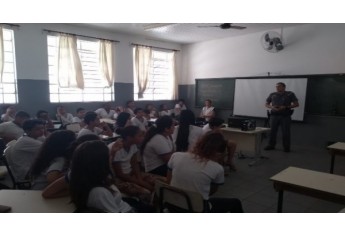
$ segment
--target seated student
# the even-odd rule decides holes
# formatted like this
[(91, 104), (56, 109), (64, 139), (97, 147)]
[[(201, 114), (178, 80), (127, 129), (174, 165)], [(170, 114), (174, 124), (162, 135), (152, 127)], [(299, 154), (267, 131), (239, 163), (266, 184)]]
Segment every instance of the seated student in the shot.
[(134, 112), (135, 106), (135, 105), (134, 101), (127, 101), (126, 103), (126, 107), (124, 111), (130, 114), (131, 118), (135, 116)]
[(79, 131), (77, 138), (87, 134), (92, 134), (101, 135), (99, 134), (105, 135), (111, 137), (113, 136), (113, 132), (105, 122), (100, 122), (100, 121), (97, 114), (94, 112), (90, 111), (85, 114), (84, 121), (86, 125), (86, 126)]
[(200, 117), (205, 119), (208, 122), (211, 118), (215, 117), (215, 114), (214, 109), (215, 109), (212, 105), (212, 101), (208, 99), (206, 100), (205, 101), (205, 105), (202, 109), (201, 114), (200, 112)]
[(112, 119), (114, 118), (115, 110), (111, 109), (111, 104), (109, 103), (104, 103), (102, 108), (97, 109), (95, 112), (99, 117), (101, 119)]
[(167, 105), (165, 104), (161, 104), (160, 107), (159, 117), (166, 116), (171, 116), (172, 114), (171, 110), (169, 110)]
[(50, 129), (54, 129), (54, 125), (52, 121), (49, 116), (48, 112), (44, 110), (39, 110), (36, 114), (36, 118), (41, 120), (45, 122), (45, 128)]
[(56, 116), (57, 120), (61, 122), (63, 124), (61, 125), (65, 125), (68, 124), (73, 123), (73, 115), (69, 113), (68, 114), (64, 107), (65, 106), (60, 105), (58, 106), (57, 107), (57, 112)]
[(217, 190), (219, 185), (224, 184), (224, 172), (223, 167), (218, 163), (218, 153), (224, 151), (226, 147), (226, 142), (220, 133), (213, 133), (211, 132), (199, 139), (193, 150), (190, 152), (177, 152), (172, 155), (168, 165), (169, 170), (168, 175), (168, 180), (172, 186), (200, 193), (203, 196), (204, 200), (209, 202), (210, 207), (209, 211), (213, 213), (222, 213), (229, 212), (238, 213), (243, 212), (241, 201), (234, 198), (210, 198), (210, 195), (214, 194)]
[(180, 152), (184, 152), (189, 150), (193, 148), (196, 142), (202, 135), (202, 128), (197, 126), (195, 126), (195, 118), (194, 113), (190, 110), (183, 110), (181, 113), (180, 117), (179, 126), (176, 126), (174, 132), (172, 136), (174, 141), (175, 141), (176, 147), (176, 151)]
[(158, 114), (156, 110), (156, 109), (153, 104), (147, 104), (145, 108), (146, 109), (149, 111), (149, 117), (152, 118), (158, 118)]
[[(140, 160), (140, 154), (137, 145), (141, 144), (144, 138), (143, 132), (136, 126), (128, 126), (117, 131), (121, 134), (122, 140), (118, 140), (108, 145), (111, 154), (113, 169), (116, 177), (116, 181), (115, 183), (121, 192), (126, 194), (130, 196), (138, 197), (142, 200), (146, 202), (150, 202), (151, 198), (151, 194), (154, 190), (154, 185), (155, 179), (153, 175), (141, 172), (139, 164)], [(119, 145), (122, 149), (115, 149), (115, 151), (112, 149), (114, 145)]]
[(175, 106), (174, 113), (175, 117), (179, 117), (181, 112), (181, 111), (186, 110), (187, 110), (187, 107), (186, 107), (184, 99), (179, 99), (177, 104)]
[(173, 134), (175, 127), (172, 118), (168, 116), (164, 116), (156, 119), (156, 126), (151, 127), (146, 134), (145, 138), (141, 147), (141, 153), (143, 157), (144, 162), (145, 172), (147, 172), (165, 177), (167, 173), (167, 164), (172, 154), (175, 150), (174, 143), (171, 136)]
[(123, 107), (119, 106), (118, 105), (115, 109), (115, 112), (113, 118), (114, 119), (116, 120), (121, 112), (125, 112), (124, 111)]
[(144, 116), (145, 114), (142, 108), (137, 108), (134, 110), (135, 118), (134, 116), (131, 120), (131, 124), (139, 127), (141, 131), (146, 132), (148, 126), (148, 122), (146, 118)]
[(44, 121), (37, 119), (33, 120), (26, 120), (23, 125), (23, 127), (25, 134), (17, 140), (17, 141), (11, 149), (11, 157), (9, 160), (10, 165), (14, 176), (17, 181), (21, 181), (25, 180), (29, 170), (35, 159), (38, 153), (39, 149), (42, 145), (42, 143), (39, 139), (44, 133), (45, 127), (44, 129), (45, 124)]
[(3, 123), (0, 124), (0, 138), (2, 138), (5, 142), (6, 143), (10, 142), (12, 140), (16, 140), (20, 138), (24, 133), (24, 131), (22, 127), (24, 122), (30, 118), (29, 114), (23, 111), (18, 111), (15, 116), (15, 119), (16, 120)]
[(83, 126), (84, 128), (85, 124), (83, 120), (86, 113), (86, 110), (83, 108), (78, 108), (76, 111), (76, 115), (77, 116), (73, 117), (73, 123), (79, 123), (82, 128)]
[[(235, 155), (235, 153), (237, 146), (236, 142), (232, 140), (228, 140), (227, 143), (227, 158), (226, 162), (224, 157), (223, 161), (220, 164), (229, 166), (230, 170), (236, 171), (237, 169), (235, 165), (233, 160)], [(203, 133), (205, 134), (210, 131), (217, 132), (221, 133), (221, 127), (224, 123), (224, 120), (219, 118), (211, 118), (208, 124), (203, 127)]]
[(117, 129), (119, 128), (123, 128), (128, 126), (131, 125), (131, 115), (129, 113), (125, 112), (121, 112), (118, 117), (115, 124), (115, 131), (117, 134)]
[(88, 141), (78, 146), (73, 155), (71, 168), (70, 181), (70, 190), (71, 200), (75, 205), (78, 211), (86, 211), (89, 209), (95, 209), (99, 211), (107, 212), (120, 213), (133, 212), (132, 207), (124, 201), (122, 199), (121, 193), (112, 182), (109, 158), (109, 150), (104, 142), (100, 141)]
[(37, 190), (42, 190), (54, 181), (64, 175), (68, 168), (69, 167), (68, 152), (70, 146), (75, 140), (75, 133), (71, 131), (67, 130), (59, 130), (50, 134), (47, 138), (43, 143), (36, 158), (33, 163), (30, 170), (30, 176), (33, 182), (32, 189)]
[(4, 108), (7, 108), (5, 109), (5, 113), (1, 115), (1, 121), (3, 122), (14, 121), (15, 117), (15, 112), (16, 114), (15, 107), (11, 105), (8, 106)]

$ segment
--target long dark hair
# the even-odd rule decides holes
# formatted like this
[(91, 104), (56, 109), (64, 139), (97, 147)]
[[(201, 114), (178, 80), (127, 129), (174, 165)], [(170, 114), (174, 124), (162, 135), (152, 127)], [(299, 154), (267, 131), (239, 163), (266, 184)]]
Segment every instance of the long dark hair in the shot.
[(30, 173), (31, 177), (36, 177), (40, 175), (45, 169), (49, 167), (50, 164), (55, 158), (60, 157), (68, 158), (68, 151), (71, 144), (76, 138), (74, 132), (67, 130), (58, 130), (49, 135), (42, 145), (37, 156), (37, 157), (32, 165)]
[(173, 119), (169, 116), (163, 116), (159, 118), (158, 118), (155, 123), (155, 126), (153, 126), (147, 131), (143, 142), (141, 148), (141, 154), (143, 153), (146, 146), (149, 141), (157, 134), (162, 134), (165, 130), (166, 128), (170, 128), (173, 124)]
[(76, 205), (77, 209), (83, 209), (87, 208), (87, 203), (89, 194), (92, 189), (96, 187), (102, 187), (107, 188), (111, 193), (112, 191), (110, 188), (111, 183), (109, 177), (110, 173), (111, 173), (109, 161), (109, 150), (104, 142), (100, 141), (87, 141), (78, 146), (75, 151), (73, 155), (71, 168), (70, 185), (70, 189), (71, 201)]
[(124, 128), (127, 122), (130, 118), (130, 114), (126, 112), (121, 112), (118, 116), (116, 120), (116, 129), (119, 128)]
[(226, 147), (226, 141), (221, 133), (215, 132), (209, 131), (211, 132), (206, 133), (203, 137), (198, 140), (195, 146), (192, 151), (196, 156), (199, 159), (203, 161), (207, 161), (211, 159), (217, 155), (217, 153), (222, 153), (225, 151)]
[(176, 141), (175, 140), (176, 147), (176, 151), (179, 152), (184, 152), (188, 150), (189, 143), (188, 140), (190, 131), (189, 126), (190, 125), (195, 125), (195, 117), (194, 113), (190, 110), (182, 110), (180, 115), (179, 126)]

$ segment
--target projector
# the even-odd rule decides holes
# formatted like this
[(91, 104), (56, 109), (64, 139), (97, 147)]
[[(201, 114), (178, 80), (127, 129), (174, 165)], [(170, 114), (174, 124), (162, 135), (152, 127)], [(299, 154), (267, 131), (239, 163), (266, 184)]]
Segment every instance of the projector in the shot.
[(244, 131), (255, 130), (256, 126), (256, 122), (253, 120), (247, 118), (239, 117), (229, 117), (228, 120), (228, 127), (236, 128), (240, 129)]
[(244, 131), (248, 131), (255, 130), (256, 128), (256, 121), (252, 120), (247, 120), (243, 122), (242, 125), (241, 130)]

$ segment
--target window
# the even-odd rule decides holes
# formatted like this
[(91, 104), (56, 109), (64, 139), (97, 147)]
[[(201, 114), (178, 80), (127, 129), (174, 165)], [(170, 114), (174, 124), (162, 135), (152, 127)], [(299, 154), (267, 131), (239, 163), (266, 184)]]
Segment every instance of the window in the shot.
[[(174, 86), (174, 52), (169, 52), (154, 50), (152, 50), (152, 59), (148, 82), (147, 87), (143, 95), (143, 98), (138, 99), (138, 83), (136, 78), (135, 69), (134, 70), (134, 100), (171, 100), (173, 92)], [(135, 48), (133, 51), (134, 59), (135, 57)]]
[(105, 101), (114, 101), (114, 86), (108, 87), (104, 80), (102, 78), (99, 69), (99, 43), (95, 41), (77, 40), (77, 47), (81, 62), (84, 79), (84, 90), (76, 88), (61, 88), (58, 83), (57, 72), (58, 43), (59, 37), (50, 35), (48, 35), (48, 53), (49, 77), (50, 101), (58, 103), (61, 102), (82, 102)]
[(3, 29), (4, 49), (4, 68), (3, 72), (2, 83), (0, 83), (0, 103), (11, 104), (19, 103), (18, 102), (17, 84), (16, 73), (15, 54), (14, 41), (14, 37), (13, 30), (7, 29)]

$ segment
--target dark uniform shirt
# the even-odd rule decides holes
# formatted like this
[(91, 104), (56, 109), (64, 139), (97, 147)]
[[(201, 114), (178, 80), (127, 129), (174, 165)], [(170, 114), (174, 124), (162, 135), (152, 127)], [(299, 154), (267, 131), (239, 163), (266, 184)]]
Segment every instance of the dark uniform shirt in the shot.
[[(282, 93), (277, 92), (271, 93), (267, 99), (266, 98), (266, 103), (271, 104), (273, 105), (271, 106), (284, 106), (286, 107), (291, 106), (291, 103), (296, 103), (298, 100), (294, 93), (290, 91), (286, 91)], [(278, 111), (272, 110), (271, 113), (273, 115), (290, 115), (292, 114), (292, 110), (290, 108), (286, 108), (285, 110)]]

